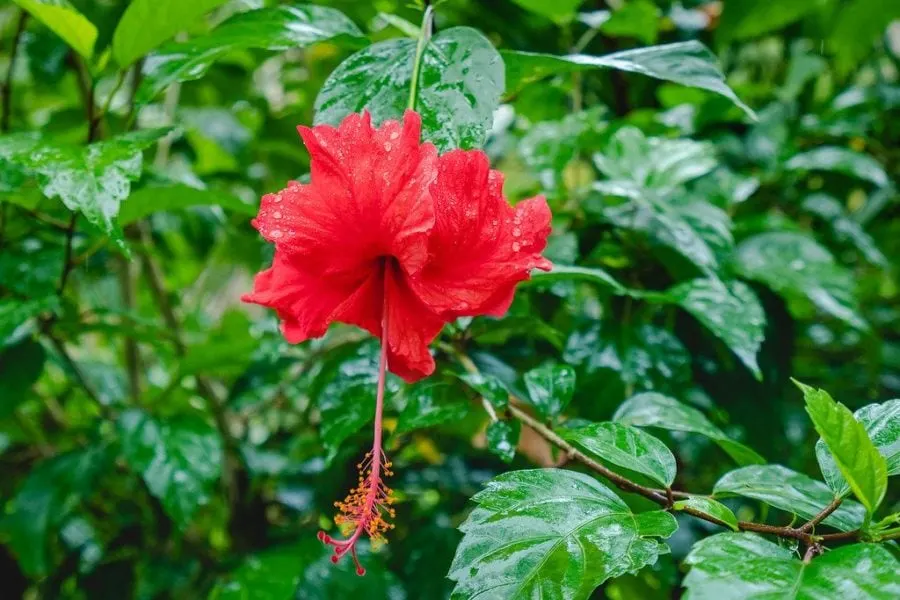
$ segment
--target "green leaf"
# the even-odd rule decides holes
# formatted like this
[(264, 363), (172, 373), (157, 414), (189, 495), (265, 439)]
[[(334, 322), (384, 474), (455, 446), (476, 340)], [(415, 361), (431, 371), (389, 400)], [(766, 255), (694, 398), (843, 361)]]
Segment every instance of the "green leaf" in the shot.
[(509, 400), (509, 391), (503, 382), (491, 375), (478, 372), (476, 373), (467, 373), (460, 376), (460, 379), (468, 385), (490, 403), (494, 407), (501, 410), (507, 407)]
[(501, 458), (504, 462), (509, 463), (515, 456), (521, 430), (521, 425), (519, 421), (514, 421), (510, 422), (497, 420), (490, 423), (486, 431), (486, 439), (488, 448), (492, 453)]
[(28, 168), (35, 173), (45, 196), (49, 198), (59, 197), (69, 210), (81, 212), (92, 223), (109, 235), (123, 244), (121, 231), (116, 220), (122, 202), (129, 196), (130, 182), (138, 179), (142, 171), (143, 149), (153, 144), (170, 130), (164, 128), (127, 133), (106, 141), (97, 142), (85, 147), (46, 144), (20, 157)]
[(576, 429), (561, 429), (558, 433), (568, 441), (573, 443), (589, 454), (599, 458), (619, 467), (645, 475), (661, 485), (668, 487), (673, 483), (676, 473), (676, 462), (673, 455), (663, 442), (640, 429), (614, 422), (593, 423)]
[(364, 43), (365, 37), (356, 25), (340, 11), (329, 7), (310, 5), (280, 5), (236, 14), (207, 34), (187, 41), (166, 44), (148, 57), (143, 66), (143, 77), (135, 99), (139, 103), (149, 102), (173, 82), (201, 79), (213, 63), (234, 52), (256, 49), (279, 51), (306, 47), (319, 42), (330, 41), (345, 47), (356, 48)]
[(87, 59), (92, 57), (98, 29), (83, 15), (66, 0), (13, 0), (17, 4), (46, 26), (83, 57)]
[(42, 461), (32, 468), (24, 482), (10, 502), (6, 515), (0, 521), (0, 530), (7, 538), (9, 547), (17, 557), (22, 570), (32, 577), (38, 578), (48, 573), (53, 565), (49, 558), (48, 535), (56, 534), (56, 530), (94, 489), (96, 479), (109, 467), (111, 458), (107, 446), (96, 446), (81, 450), (76, 450)]
[(762, 379), (757, 360), (757, 354), (763, 341), (766, 319), (764, 311), (758, 299), (747, 285), (739, 281), (723, 282), (712, 279), (695, 279), (673, 287), (664, 294), (668, 300), (677, 303), (702, 323), (728, 346), (758, 379)]
[[(529, 281), (538, 284), (549, 284), (558, 281), (583, 281), (611, 288), (617, 292), (625, 292), (626, 288), (606, 271), (600, 268), (592, 268), (554, 264), (550, 271), (534, 271)], [(527, 281), (522, 285), (528, 285)]]
[[(416, 109), (422, 117), (423, 139), (434, 143), (441, 152), (456, 148), (480, 148), (484, 143), (504, 87), (503, 61), (493, 45), (479, 32), (467, 27), (454, 27), (442, 31), (431, 39), (423, 54)], [(394, 39), (374, 44), (349, 57), (332, 72), (315, 101), (315, 123), (337, 125), (349, 114), (367, 109), (376, 124), (388, 119), (400, 119), (408, 104), (417, 41), (409, 39)]]
[(575, 390), (575, 371), (569, 366), (548, 363), (524, 373), (524, 380), (531, 404), (535, 407), (540, 415), (546, 419), (557, 416), (563, 412), (571, 400)]
[[(714, 487), (714, 495), (737, 495), (765, 502), (787, 512), (794, 513), (807, 520), (812, 519), (833, 501), (834, 496), (826, 485), (803, 474), (779, 465), (751, 465), (730, 472), (721, 477)], [(844, 531), (858, 529), (863, 522), (865, 515), (864, 507), (854, 501), (844, 501), (839, 508), (825, 519), (822, 523)]]
[(872, 238), (855, 219), (849, 215), (839, 200), (826, 194), (819, 193), (808, 196), (803, 202), (803, 209), (819, 217), (829, 223), (838, 240), (848, 242), (855, 246), (868, 261), (876, 266), (887, 267), (889, 263)]
[(856, 544), (833, 549), (807, 563), (799, 559), (794, 552), (756, 535), (747, 533), (723, 533), (706, 538), (695, 544), (684, 562), (691, 567), (683, 583), (691, 600), (745, 600), (767, 598), (821, 599), (828, 598), (863, 598), (875, 600), (890, 600), (900, 595), (900, 584), (896, 575), (900, 565), (887, 548), (874, 544)]
[(138, 409), (131, 409), (121, 414), (118, 423), (125, 458), (129, 465), (142, 476), (152, 494), (160, 500), (167, 513), (180, 528), (185, 529), (189, 525), (197, 509), (207, 503), (220, 474), (224, 458), (221, 438), (216, 430), (201, 420), (193, 418), (166, 418), (163, 422)]
[(834, 52), (837, 71), (844, 76), (856, 69), (873, 50), (874, 42), (881, 37), (892, 21), (900, 17), (900, 5), (890, 0), (848, 0), (839, 4), (838, 11), (833, 20), (833, 28), (827, 40), (830, 50)]
[(628, 37), (637, 39), (646, 44), (654, 44), (657, 40), (658, 27), (660, 14), (659, 8), (649, 0), (631, 0), (612, 13), (610, 17), (601, 27), (602, 32), (607, 35), (615, 37)]
[(739, 529), (738, 521), (732, 510), (723, 504), (711, 498), (704, 496), (691, 496), (689, 498), (675, 502), (673, 506), (675, 510), (682, 511), (686, 509), (692, 509), (703, 513), (716, 519), (735, 531)]
[(224, 4), (226, 0), (194, 0), (187, 2), (180, 0), (132, 0), (119, 21), (112, 38), (112, 56), (123, 69), (129, 66), (148, 52), (174, 36), (175, 34), (188, 28), (201, 17), (212, 9)]
[(728, 85), (714, 55), (701, 43), (694, 40), (623, 51), (603, 56), (576, 54), (560, 56), (539, 53), (505, 50), (502, 55), (507, 68), (507, 93), (515, 92), (526, 84), (548, 76), (596, 68), (609, 68), (638, 73), (687, 86), (705, 89), (728, 98), (751, 117), (755, 118), (753, 111), (738, 98)]
[(175, 212), (198, 206), (218, 206), (226, 210), (250, 217), (255, 216), (258, 210), (257, 206), (246, 203), (238, 197), (219, 190), (198, 189), (181, 184), (162, 187), (143, 187), (131, 193), (127, 202), (122, 205), (118, 217), (119, 227), (124, 227), (157, 212)]
[(406, 403), (398, 418), (398, 422), (394, 434), (402, 434), (415, 430), (434, 426), (449, 422), (457, 421), (465, 417), (469, 411), (469, 404), (464, 398), (460, 390), (444, 382), (433, 382), (427, 381), (410, 386), (402, 392)]
[(808, 171), (816, 170), (836, 172), (870, 182), (879, 187), (885, 187), (890, 185), (890, 179), (881, 164), (872, 157), (847, 148), (830, 146), (820, 146), (811, 150), (795, 155), (785, 163), (785, 168), (789, 170)]
[(817, 431), (825, 443), (840, 471), (855, 495), (872, 515), (883, 500), (887, 487), (887, 466), (885, 460), (869, 437), (865, 427), (854, 416), (847, 407), (834, 401), (826, 391), (810, 387), (795, 380), (794, 382), (803, 392), (807, 411)]
[(678, 527), (671, 514), (661, 511), (636, 514), (607, 487), (586, 475), (556, 468), (507, 472), (493, 479), (472, 499), (477, 505), (460, 528), (464, 536), (457, 549), (448, 577), (457, 583), (451, 596), (454, 600), (489, 598), (494, 600), (550, 597), (585, 600), (604, 581), (655, 563), (659, 555), (668, 552), (668, 547), (658, 538), (667, 539)]
[(861, 330), (868, 330), (868, 325), (858, 313), (857, 303), (853, 291), (855, 287), (853, 275), (838, 265), (829, 251), (804, 234), (789, 231), (760, 233), (741, 242), (736, 249), (735, 265), (739, 274), (744, 277), (764, 284), (789, 299), (805, 298), (819, 309)]
[(42, 298), (31, 300), (18, 300), (10, 298), (0, 299), (0, 348), (6, 345), (8, 339), (22, 326), (30, 320), (46, 312), (56, 312), (59, 308), (59, 298), (55, 296), (47, 296)]
[(718, 40), (724, 43), (733, 40), (755, 37), (779, 29), (796, 21), (822, 6), (822, 0), (793, 0), (789, 2), (780, 2), (771, 6), (767, 6), (755, 0), (729, 0), (724, 7), (717, 32)]
[(574, 19), (577, 10), (584, 0), (512, 0), (517, 4), (530, 11), (548, 18), (560, 24), (567, 23)]
[(621, 405), (613, 416), (613, 420), (640, 427), (657, 427), (669, 430), (696, 433), (707, 437), (714, 441), (740, 465), (764, 463), (764, 459), (753, 450), (727, 437), (724, 432), (713, 424), (699, 411), (672, 398), (655, 392), (647, 392), (633, 396)]
[[(879, 404), (872, 404), (861, 408), (853, 413), (853, 418), (862, 425), (877, 450), (885, 460), (887, 476), (900, 474), (900, 400), (892, 400)], [(816, 456), (826, 482), (836, 495), (845, 496), (851, 489), (829, 450), (824, 439), (820, 439), (816, 445)]]
[(0, 351), (0, 382), (2, 382), (3, 392), (0, 396), (0, 421), (12, 414), (21, 403), (28, 399), (28, 395), (31, 388), (43, 372), (46, 355), (43, 346), (29, 337), (20, 342)]

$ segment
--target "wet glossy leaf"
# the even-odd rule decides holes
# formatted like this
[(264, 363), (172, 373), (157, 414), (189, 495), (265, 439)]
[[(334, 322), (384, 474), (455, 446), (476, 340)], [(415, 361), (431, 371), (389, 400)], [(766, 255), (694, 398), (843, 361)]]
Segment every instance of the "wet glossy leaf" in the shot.
[(881, 164), (870, 156), (842, 147), (821, 146), (809, 151), (794, 156), (784, 164), (788, 170), (799, 170), (806, 171), (817, 170), (837, 172), (871, 182), (877, 186), (882, 187), (889, 185), (890, 181)]
[(722, 533), (702, 540), (695, 545), (685, 561), (691, 568), (684, 581), (688, 596), (693, 600), (780, 598), (810, 599), (848, 597), (887, 600), (900, 595), (900, 585), (896, 576), (900, 565), (887, 548), (872, 544), (855, 544), (834, 549), (812, 559), (808, 564), (800, 560), (796, 553), (756, 535), (747, 533)]
[(751, 449), (727, 437), (722, 430), (713, 424), (699, 411), (672, 398), (655, 392), (645, 392), (632, 397), (619, 407), (613, 417), (615, 421), (640, 427), (657, 427), (669, 430), (696, 433), (707, 437), (714, 441), (740, 465), (764, 463), (764, 459)]
[(658, 439), (640, 429), (614, 422), (606, 422), (593, 424), (575, 429), (561, 429), (559, 434), (589, 454), (622, 468), (645, 475), (663, 486), (671, 486), (676, 474), (676, 461), (670, 450)]
[(695, 279), (679, 285), (665, 292), (669, 300), (677, 303), (701, 322), (728, 346), (759, 380), (761, 376), (756, 357), (764, 338), (766, 319), (762, 306), (753, 292), (746, 284), (736, 281), (726, 283), (711, 279)]
[(97, 446), (65, 453), (41, 462), (33, 468), (11, 501), (6, 514), (0, 520), (0, 533), (4, 533), (9, 547), (17, 557), (22, 568), (30, 576), (37, 577), (47, 574), (52, 565), (48, 547), (48, 539), (93, 490), (96, 479), (109, 467), (110, 457), (107, 446)]
[(197, 509), (208, 502), (213, 487), (220, 475), (224, 458), (221, 438), (213, 427), (198, 419), (190, 418), (170, 418), (159, 420), (139, 409), (131, 409), (121, 415), (118, 424), (122, 440), (123, 453), (130, 467), (141, 474), (151, 493), (160, 500), (167, 513), (179, 527), (184, 528), (189, 525)]
[[(737, 495), (765, 502), (777, 508), (797, 515), (806, 520), (813, 518), (833, 500), (834, 496), (826, 485), (803, 474), (779, 465), (752, 465), (729, 472), (719, 479), (714, 488), (715, 496)], [(862, 524), (865, 514), (864, 506), (846, 499), (840, 507), (824, 520), (824, 524), (845, 531), (856, 529)]]
[(468, 385), (485, 399), (493, 406), (498, 409), (505, 409), (509, 401), (509, 391), (503, 382), (491, 375), (478, 372), (479, 373), (468, 373), (459, 377)]
[(257, 49), (279, 51), (305, 47), (323, 41), (331, 41), (342, 46), (353, 48), (364, 44), (364, 35), (350, 19), (334, 8), (311, 5), (280, 5), (244, 12), (232, 17), (207, 34), (187, 41), (167, 44), (149, 56), (143, 65), (143, 77), (135, 100), (141, 103), (149, 102), (172, 82), (201, 79), (213, 64), (230, 53), (243, 50)]
[(122, 205), (118, 218), (118, 222), (121, 228), (157, 212), (176, 212), (199, 206), (218, 206), (225, 210), (250, 217), (255, 216), (259, 207), (244, 202), (239, 198), (223, 191), (192, 188), (186, 185), (178, 184), (172, 186), (160, 187), (144, 187), (131, 193), (127, 201)]
[[(900, 474), (900, 400), (891, 400), (883, 403), (867, 405), (854, 412), (853, 416), (863, 427), (879, 453), (884, 457), (888, 476)], [(834, 460), (823, 438), (816, 443), (816, 454), (819, 465), (827, 484), (836, 495), (844, 495), (850, 492), (850, 487)]]
[(618, 292), (625, 292), (625, 288), (611, 275), (606, 271), (600, 268), (593, 268), (554, 264), (550, 271), (535, 271), (529, 281), (542, 284), (547, 284), (559, 281), (584, 281), (590, 283), (600, 284), (602, 286), (611, 288)]
[(574, 19), (577, 10), (584, 0), (512, 0), (517, 4), (530, 11), (541, 15), (560, 23), (565, 23)]
[(518, 421), (498, 421), (491, 422), (486, 431), (486, 439), (489, 450), (505, 462), (510, 463), (515, 456), (521, 430), (521, 423)]
[(557, 416), (563, 412), (571, 400), (575, 390), (575, 371), (569, 366), (548, 363), (525, 373), (524, 380), (531, 403), (545, 419)]
[(688, 41), (623, 51), (603, 56), (576, 54), (560, 56), (538, 53), (506, 50), (502, 53), (507, 69), (507, 92), (515, 91), (527, 84), (549, 75), (598, 68), (609, 68), (638, 73), (688, 86), (702, 88), (724, 96), (733, 102), (749, 115), (755, 117), (753, 111), (739, 99), (727, 84), (715, 57), (701, 42)]
[(723, 9), (718, 32), (719, 38), (723, 41), (755, 37), (783, 27), (798, 20), (818, 8), (821, 3), (817, 0), (798, 0), (780, 3), (767, 7), (754, 0), (731, 0)]
[[(440, 32), (432, 38), (424, 53), (415, 108), (422, 117), (423, 139), (434, 143), (441, 152), (455, 148), (478, 148), (483, 145), (504, 87), (503, 61), (493, 45), (479, 32), (467, 27), (454, 27)], [(351, 56), (332, 72), (315, 101), (315, 123), (337, 124), (349, 114), (366, 109), (372, 114), (374, 123), (401, 118), (408, 104), (416, 44), (416, 39), (393, 39), (375, 44)]]
[(848, 242), (857, 248), (864, 257), (871, 263), (885, 268), (889, 263), (872, 238), (855, 219), (851, 218), (839, 201), (835, 198), (826, 194), (814, 194), (804, 199), (802, 207), (807, 211), (819, 217), (829, 223), (836, 237), (841, 241)]
[(463, 418), (469, 411), (470, 405), (459, 388), (445, 383), (426, 382), (410, 386), (402, 392), (406, 403), (398, 418), (397, 426), (394, 433), (399, 434), (456, 421)]
[(691, 496), (689, 498), (675, 502), (673, 506), (675, 510), (693, 509), (699, 511), (716, 519), (735, 531), (738, 531), (738, 521), (732, 510), (723, 504), (711, 498), (703, 496)]
[(14, 0), (14, 2), (27, 11), (36, 19), (45, 25), (84, 58), (91, 58), (97, 36), (97, 28), (71, 4), (66, 0)]
[(490, 597), (497, 600), (541, 597), (580, 600), (588, 598), (595, 588), (608, 579), (655, 563), (659, 555), (669, 552), (667, 546), (659, 540), (670, 536), (677, 528), (675, 518), (663, 511), (635, 514), (610, 489), (586, 475), (557, 468), (507, 472), (491, 480), (485, 489), (473, 497), (476, 507), (460, 527), (464, 534), (447, 577), (457, 582), (451, 598), (458, 600)]
[(59, 299), (54, 296), (46, 296), (42, 298), (24, 301), (11, 298), (0, 299), (0, 348), (6, 345), (8, 339), (22, 326), (32, 319), (44, 313), (51, 313), (59, 309)]
[(31, 388), (43, 372), (46, 355), (43, 346), (29, 337), (19, 343), (0, 349), (0, 382), (2, 382), (2, 394), (0, 394), (0, 421), (12, 414), (19, 405), (27, 399)]
[(885, 460), (869, 437), (866, 428), (854, 416), (847, 407), (834, 401), (826, 391), (814, 388), (795, 381), (803, 393), (806, 405), (806, 410), (841, 473), (855, 495), (871, 514), (877, 509), (885, 495), (887, 487), (887, 466)]
[(112, 56), (121, 67), (127, 67), (148, 52), (187, 28), (209, 11), (225, 3), (226, 0), (194, 0), (187, 2), (180, 0), (133, 0), (122, 15), (114, 32), (112, 42)]
[(741, 242), (736, 249), (736, 266), (740, 275), (767, 285), (776, 292), (790, 298), (804, 297), (821, 310), (860, 329), (867, 329), (868, 325), (859, 314), (855, 297), (853, 293), (854, 285), (852, 275), (837, 264), (829, 251), (804, 234), (786, 231), (760, 233)]

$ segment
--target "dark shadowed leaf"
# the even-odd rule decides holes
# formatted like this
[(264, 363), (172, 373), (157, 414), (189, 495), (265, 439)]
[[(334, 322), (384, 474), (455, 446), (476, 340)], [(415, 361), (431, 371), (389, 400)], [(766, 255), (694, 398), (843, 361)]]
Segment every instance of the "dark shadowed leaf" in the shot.
[(677, 525), (671, 514), (661, 511), (635, 514), (609, 489), (587, 475), (558, 469), (538, 469), (508, 472), (491, 480), (485, 489), (473, 497), (476, 507), (460, 527), (464, 534), (448, 576), (457, 583), (451, 597), (459, 600), (490, 597), (495, 600), (550, 597), (580, 600), (588, 598), (595, 588), (608, 579), (655, 563), (659, 555), (669, 551), (661, 541), (675, 532)]
[(676, 474), (676, 461), (670, 450), (658, 439), (640, 429), (614, 422), (606, 422), (593, 424), (575, 429), (561, 429), (560, 434), (567, 440), (575, 444), (589, 454), (625, 469), (646, 475), (662, 486), (671, 486)]
[(137, 221), (156, 212), (176, 212), (199, 206), (217, 206), (229, 211), (249, 217), (256, 216), (258, 207), (244, 202), (239, 198), (226, 192), (193, 188), (186, 185), (178, 184), (172, 186), (160, 187), (144, 187), (133, 192), (122, 206), (118, 218), (118, 223), (122, 227)]
[(719, 40), (725, 42), (735, 39), (741, 39), (755, 37), (776, 30), (800, 19), (820, 6), (820, 0), (794, 0), (790, 2), (782, 2), (768, 7), (754, 0), (730, 0), (724, 7), (717, 33)]
[(394, 433), (399, 434), (456, 421), (463, 418), (469, 411), (470, 405), (459, 388), (441, 382), (436, 383), (427, 381), (406, 388), (402, 393), (406, 403), (398, 418), (397, 426)]
[(43, 346), (29, 337), (20, 342), (0, 350), (0, 382), (2, 382), (2, 394), (0, 394), (0, 421), (12, 414), (19, 405), (27, 399), (32, 386), (38, 379), (43, 371), (46, 355)]
[(584, 0), (512, 0), (517, 4), (530, 11), (542, 15), (559, 23), (567, 23), (574, 19), (577, 10)]
[(868, 261), (877, 266), (886, 267), (889, 263), (870, 235), (863, 228), (858, 221), (851, 217), (837, 199), (828, 194), (812, 194), (803, 201), (803, 209), (815, 215), (829, 223), (835, 235), (840, 241), (847, 242), (855, 246)]

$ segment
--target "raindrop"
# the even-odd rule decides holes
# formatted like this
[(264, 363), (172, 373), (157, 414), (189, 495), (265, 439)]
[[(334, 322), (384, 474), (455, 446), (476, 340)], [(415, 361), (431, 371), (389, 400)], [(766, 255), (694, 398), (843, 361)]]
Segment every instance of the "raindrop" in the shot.
[(513, 242), (512, 246), (512, 250), (515, 252), (517, 252), (519, 251), (521, 247), (519, 243), (517, 242)]
[(400, 135), (398, 131), (395, 131), (390, 134), (390, 138), (391, 140), (395, 140), (399, 138), (399, 134)]
[(270, 234), (272, 238), (277, 239), (281, 238), (283, 236), (283, 232), (281, 230), (275, 229), (277, 230), (272, 230)]
[(384, 148), (386, 152), (390, 152), (392, 148), (392, 145), (388, 142), (387, 141), (384, 145)]
[(274, 196), (273, 201), (275, 203), (280, 203), (282, 200), (281, 194), (279, 193)]
[(799, 259), (796, 259), (790, 263), (790, 267), (795, 270), (802, 270), (805, 266), (805, 262)]
[(282, 218), (282, 213), (279, 211), (275, 211), (272, 216), (273, 216), (273, 218), (277, 220)]
[(521, 231), (519, 227), (517, 227), (513, 229), (513, 234), (515, 237), (519, 237), (521, 235)]

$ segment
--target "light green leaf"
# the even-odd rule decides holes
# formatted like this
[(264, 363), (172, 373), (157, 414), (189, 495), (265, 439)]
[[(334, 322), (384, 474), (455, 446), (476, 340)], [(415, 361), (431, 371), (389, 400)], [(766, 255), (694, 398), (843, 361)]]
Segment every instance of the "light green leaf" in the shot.
[(741, 276), (763, 283), (788, 299), (805, 298), (821, 310), (859, 329), (865, 330), (869, 327), (859, 314), (853, 291), (855, 287), (852, 275), (836, 263), (830, 252), (805, 234), (788, 231), (760, 233), (741, 242), (736, 249), (735, 259), (738, 272)]
[(689, 498), (675, 502), (673, 506), (675, 510), (682, 511), (686, 509), (692, 509), (703, 513), (716, 519), (735, 531), (738, 531), (739, 527), (738, 521), (732, 510), (723, 504), (709, 497), (703, 496), (691, 496)]
[(123, 453), (128, 464), (142, 476), (152, 494), (160, 500), (167, 513), (180, 528), (185, 529), (189, 525), (197, 509), (207, 503), (220, 474), (224, 458), (221, 438), (215, 429), (201, 420), (192, 418), (169, 418), (159, 420), (138, 409), (131, 409), (120, 415), (118, 425), (122, 440)]
[(683, 582), (687, 591), (686, 598), (693, 600), (746, 600), (768, 598), (787, 598), (807, 600), (831, 598), (864, 598), (874, 600), (890, 600), (900, 595), (900, 584), (896, 575), (900, 565), (887, 548), (874, 544), (857, 544), (836, 548), (805, 563), (792, 551), (753, 534), (745, 533), (723, 533), (706, 538), (695, 544), (685, 561), (691, 568)]
[(195, 189), (181, 183), (163, 187), (143, 187), (131, 193), (127, 202), (122, 205), (118, 218), (119, 227), (124, 227), (156, 212), (175, 212), (198, 206), (217, 206), (229, 211), (249, 217), (257, 215), (258, 207), (247, 203), (235, 196), (219, 190)]
[(810, 387), (795, 380), (794, 382), (803, 392), (806, 405), (806, 410), (835, 461), (840, 471), (855, 495), (871, 514), (877, 509), (884, 497), (887, 487), (887, 466), (885, 460), (869, 437), (865, 427), (856, 419), (847, 407), (834, 401), (826, 391)]
[(507, 93), (515, 92), (526, 84), (547, 76), (596, 68), (610, 68), (639, 73), (659, 79), (708, 90), (728, 98), (754, 119), (754, 112), (738, 98), (728, 85), (714, 55), (701, 42), (689, 41), (623, 51), (603, 56), (576, 54), (560, 56), (538, 53), (506, 50), (501, 53), (507, 68)]
[(13, 0), (17, 4), (46, 26), (83, 57), (87, 59), (92, 57), (98, 29), (83, 15), (66, 0)]
[(521, 423), (518, 421), (502, 421), (498, 420), (490, 423), (486, 431), (486, 438), (488, 449), (494, 454), (499, 457), (505, 462), (510, 463), (515, 456), (521, 430)]
[(117, 63), (124, 68), (129, 66), (148, 52), (174, 36), (175, 34), (188, 28), (201, 17), (212, 9), (224, 4), (226, 0), (132, 0), (123, 14), (115, 30), (112, 41), (112, 54)]
[(779, 29), (796, 21), (813, 11), (822, 6), (822, 0), (793, 0), (789, 2), (780, 2), (768, 6), (755, 0), (729, 0), (724, 6), (717, 32), (719, 40), (726, 42), (736, 39), (744, 39), (758, 36)]
[(658, 439), (640, 429), (614, 422), (592, 424), (575, 429), (559, 429), (560, 435), (589, 454), (619, 467), (645, 475), (661, 485), (668, 487), (673, 483), (676, 473), (676, 461), (670, 450)]
[[(480, 148), (484, 143), (504, 87), (503, 61), (491, 43), (477, 30), (466, 27), (453, 27), (440, 32), (431, 39), (424, 52), (415, 109), (422, 116), (423, 140), (433, 142), (441, 152), (456, 148)], [(337, 125), (349, 114), (367, 109), (376, 124), (388, 119), (401, 119), (408, 102), (417, 40), (394, 39), (377, 43), (349, 57), (334, 70), (325, 83), (315, 102), (315, 123)]]
[(460, 527), (464, 536), (458, 547), (448, 577), (456, 582), (451, 598), (458, 600), (482, 598), (517, 600), (523, 598), (565, 598), (569, 600), (585, 600), (604, 581), (655, 563), (659, 555), (669, 551), (661, 541), (675, 532), (677, 525), (671, 514), (661, 511), (636, 514), (608, 488), (587, 475), (558, 469), (537, 469), (504, 473), (490, 481), (485, 489), (473, 497), (476, 507)]
[[(884, 457), (888, 476), (900, 474), (900, 400), (891, 400), (883, 403), (867, 405), (853, 413), (854, 419), (861, 423), (878, 452)], [(851, 489), (829, 450), (824, 439), (820, 439), (816, 445), (816, 456), (826, 482), (836, 495), (846, 495)]]
[(46, 356), (43, 346), (31, 338), (27, 338), (7, 348), (0, 347), (0, 384), (3, 390), (0, 396), (0, 421), (14, 413), (17, 407), (28, 398), (31, 388), (43, 372)]
[(714, 441), (740, 465), (764, 463), (764, 459), (753, 450), (727, 437), (724, 432), (713, 424), (699, 411), (672, 398), (655, 392), (646, 392), (632, 397), (621, 405), (613, 416), (613, 420), (640, 427), (657, 427), (669, 430), (691, 432), (706, 436)]
[(16, 556), (23, 571), (32, 577), (39, 578), (47, 574), (53, 566), (48, 550), (48, 536), (56, 533), (57, 529), (93, 490), (96, 480), (109, 466), (111, 458), (107, 446), (96, 446), (85, 449), (68, 452), (43, 461), (34, 466), (10, 503), (6, 514), (0, 517), (0, 532), (8, 538), (8, 546)]
[(365, 42), (365, 36), (350, 19), (334, 8), (312, 5), (280, 5), (240, 13), (232, 17), (207, 34), (188, 41), (166, 44), (148, 57), (144, 64), (142, 80), (135, 99), (139, 103), (149, 102), (170, 84), (180, 81), (196, 80), (204, 76), (214, 62), (235, 51), (257, 49), (277, 51), (306, 47), (319, 42), (330, 41), (345, 47), (356, 48)]
[(757, 378), (762, 379), (756, 357), (764, 338), (766, 319), (762, 306), (750, 287), (739, 281), (723, 282), (712, 279), (695, 279), (678, 285), (664, 293), (668, 300), (677, 303), (696, 318), (729, 347)]
[[(625, 292), (625, 288), (611, 275), (603, 269), (594, 267), (584, 267), (554, 264), (550, 271), (534, 271), (529, 281), (538, 284), (547, 284), (559, 281), (583, 281), (611, 288), (617, 292)], [(522, 285), (528, 285), (527, 281)]]
[(873, 49), (874, 42), (881, 37), (892, 21), (900, 17), (900, 4), (891, 0), (848, 0), (838, 4), (838, 11), (833, 20), (833, 28), (827, 40), (831, 51), (835, 53), (835, 61), (838, 72), (844, 75), (856, 69)]
[(659, 8), (649, 0), (629, 0), (611, 14), (610, 18), (602, 24), (601, 29), (604, 34), (615, 37), (625, 37), (634, 38), (646, 44), (653, 44), (657, 41), (660, 12)]
[(869, 155), (863, 154), (847, 148), (830, 146), (820, 146), (811, 150), (795, 155), (785, 163), (785, 168), (789, 170), (809, 171), (814, 170), (831, 171), (840, 173), (873, 183), (880, 188), (890, 185), (890, 180), (881, 164)]
[[(765, 502), (787, 512), (794, 513), (807, 520), (812, 519), (833, 501), (834, 496), (826, 485), (803, 474), (779, 465), (751, 465), (729, 472), (719, 479), (714, 488), (714, 495), (737, 495)], [(852, 501), (845, 501), (822, 522), (827, 525), (845, 531), (857, 530), (863, 522), (865, 515), (865, 510), (862, 505)]]
[(438, 383), (428, 381), (418, 383), (403, 390), (402, 394), (406, 403), (398, 418), (395, 434), (402, 434), (415, 430), (440, 425), (444, 423), (457, 421), (465, 417), (469, 411), (469, 404), (463, 396), (460, 390), (444, 382)]
[(537, 409), (538, 413), (546, 419), (557, 416), (563, 412), (571, 400), (575, 390), (575, 371), (569, 366), (548, 363), (524, 373), (524, 380), (531, 404)]
[(577, 10), (584, 0), (512, 0), (517, 4), (530, 11), (548, 18), (560, 24), (569, 22), (573, 20)]

